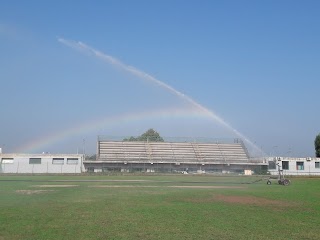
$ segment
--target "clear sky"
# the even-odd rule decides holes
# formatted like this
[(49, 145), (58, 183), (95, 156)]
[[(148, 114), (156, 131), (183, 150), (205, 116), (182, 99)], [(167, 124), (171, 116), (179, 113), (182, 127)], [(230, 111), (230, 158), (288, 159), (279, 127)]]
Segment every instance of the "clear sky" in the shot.
[[(188, 137), (227, 138), (241, 136), (246, 137), (266, 154), (292, 156), (314, 156), (314, 139), (320, 131), (319, 123), (320, 113), (318, 94), (320, 87), (320, 1), (271, 0), (267, 1), (185, 1), (179, 0), (145, 1), (141, 0), (91, 1), (34, 1), (1, 0), (0, 6), (0, 146), (6, 152), (37, 152), (72, 153), (85, 150), (92, 155), (96, 150), (97, 135), (120, 136), (139, 135), (152, 127), (164, 137)], [(206, 113), (190, 102), (189, 98), (213, 114)], [(176, 94), (164, 85), (185, 95)], [(164, 84), (150, 80), (150, 76)], [(128, 71), (134, 68), (139, 74)], [(99, 51), (99, 57), (91, 51)], [(111, 57), (117, 63), (112, 64)]]

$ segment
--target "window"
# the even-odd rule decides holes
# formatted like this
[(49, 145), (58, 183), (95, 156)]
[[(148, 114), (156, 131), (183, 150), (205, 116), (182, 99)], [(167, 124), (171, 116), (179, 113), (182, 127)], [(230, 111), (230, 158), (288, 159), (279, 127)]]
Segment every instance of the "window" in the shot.
[(2, 158), (1, 163), (4, 164), (13, 164), (14, 162), (13, 158)]
[(296, 162), (296, 169), (299, 170), (304, 170), (304, 162)]
[(289, 161), (282, 161), (282, 170), (289, 170)]
[(77, 165), (78, 163), (78, 158), (67, 158), (67, 164), (73, 164)]
[(29, 158), (29, 164), (41, 164), (41, 158)]
[(62, 164), (64, 164), (64, 158), (53, 158), (52, 160), (52, 164), (64, 165)]
[(268, 169), (276, 169), (276, 165), (274, 161), (270, 161), (268, 162), (269, 164)]
[(315, 162), (315, 168), (320, 168), (320, 162)]

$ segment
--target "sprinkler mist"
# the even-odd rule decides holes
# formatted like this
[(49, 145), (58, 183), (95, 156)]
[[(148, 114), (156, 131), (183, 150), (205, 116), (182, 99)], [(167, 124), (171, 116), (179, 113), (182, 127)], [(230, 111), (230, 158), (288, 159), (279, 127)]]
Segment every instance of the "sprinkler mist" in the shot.
[(232, 132), (248, 144), (255, 153), (262, 153), (262, 155), (265, 155), (260, 148), (245, 136), (225, 121), (215, 113), (194, 100), (190, 97), (182, 93), (171, 86), (159, 80), (145, 72), (140, 70), (136, 68), (125, 64), (117, 59), (98, 50), (92, 47), (81, 42), (71, 41), (73, 40), (67, 40), (63, 38), (58, 38), (58, 41), (63, 44), (79, 51), (93, 56), (103, 61), (116, 67), (121, 70), (129, 73), (139, 78), (153, 83), (160, 87), (161, 87), (168, 91), (177, 96), (181, 99), (187, 102), (198, 111), (202, 112), (206, 115), (211, 119), (217, 122)]

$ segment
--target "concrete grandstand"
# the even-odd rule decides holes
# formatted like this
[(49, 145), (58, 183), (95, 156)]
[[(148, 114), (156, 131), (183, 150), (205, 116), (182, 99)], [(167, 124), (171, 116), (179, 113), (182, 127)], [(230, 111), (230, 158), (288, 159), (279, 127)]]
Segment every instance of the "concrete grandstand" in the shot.
[(236, 173), (251, 174), (256, 168), (267, 170), (268, 163), (263, 160), (254, 160), (250, 159), (247, 149), (240, 139), (208, 141), (179, 141), (159, 142), (137, 141), (130, 142), (128, 141), (121, 141), (109, 140), (105, 137), (99, 137), (97, 145), (97, 156), (96, 160), (88, 160), (84, 161), (85, 168), (90, 172), (171, 172), (194, 173)]

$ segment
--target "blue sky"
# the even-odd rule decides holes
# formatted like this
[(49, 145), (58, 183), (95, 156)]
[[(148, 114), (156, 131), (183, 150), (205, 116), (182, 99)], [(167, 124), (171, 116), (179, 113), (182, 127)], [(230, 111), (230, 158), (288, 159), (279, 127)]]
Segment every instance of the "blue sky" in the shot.
[(0, 4), (0, 85), (1, 92), (0, 111), (0, 145), (6, 152), (74, 152), (85, 147), (88, 153), (94, 153), (97, 135), (123, 136), (138, 135), (150, 128), (155, 128), (165, 137), (202, 137), (223, 138), (236, 137), (232, 131), (207, 116), (196, 111), (187, 101), (164, 88), (147, 80), (132, 74), (94, 56), (61, 43), (59, 38), (82, 43), (152, 76), (188, 96), (217, 115), (268, 154), (294, 156), (314, 156), (314, 138), (320, 131), (319, 122), (320, 116), (318, 94), (320, 87), (320, 1), (141, 1), (8, 1), (2, 0)]

